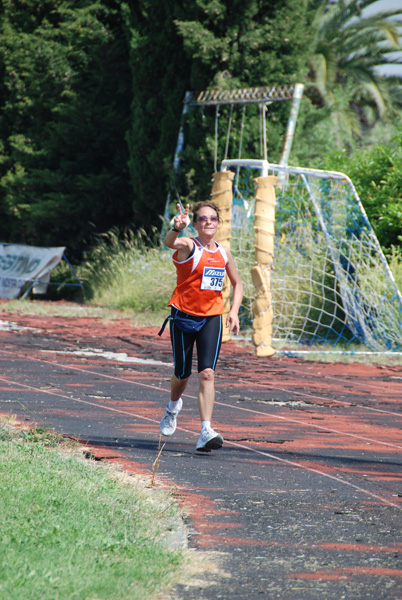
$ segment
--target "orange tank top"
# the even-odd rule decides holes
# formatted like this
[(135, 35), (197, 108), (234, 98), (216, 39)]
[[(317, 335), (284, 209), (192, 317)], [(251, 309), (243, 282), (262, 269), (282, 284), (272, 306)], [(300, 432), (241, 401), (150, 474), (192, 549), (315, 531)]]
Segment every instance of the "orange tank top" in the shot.
[(177, 276), (177, 282), (176, 287), (167, 306), (173, 306), (186, 313), (199, 316), (210, 316), (223, 314), (224, 306), (222, 295), (222, 289), (226, 266), (228, 259), (224, 248), (216, 241), (216, 249), (211, 251), (202, 246), (197, 238), (193, 238), (194, 248), (190, 256), (184, 261), (179, 262), (177, 258), (178, 250), (174, 253), (172, 258), (176, 268)]

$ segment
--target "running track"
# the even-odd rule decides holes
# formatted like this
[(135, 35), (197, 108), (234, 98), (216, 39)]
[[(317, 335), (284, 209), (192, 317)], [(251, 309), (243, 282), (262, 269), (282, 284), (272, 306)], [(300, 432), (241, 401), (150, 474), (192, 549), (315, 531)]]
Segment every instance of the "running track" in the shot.
[[(176, 486), (176, 494), (188, 512), (189, 545), (196, 549), (218, 552), (216, 560), (222, 574), (206, 576), (207, 585), (181, 586), (174, 597), (192, 600), (253, 600), (259, 598), (287, 600), (365, 600), (402, 599), (402, 367), (397, 366), (309, 363), (279, 356), (269, 359), (257, 359), (249, 348), (233, 342), (224, 345), (218, 371), (214, 425), (225, 437), (224, 449), (207, 455), (194, 452), (199, 428), (196, 404), (196, 377), (189, 387), (176, 434), (165, 444), (159, 469), (159, 480)], [(64, 433), (90, 443), (97, 458), (115, 461), (129, 471), (150, 474), (158, 451), (160, 421), (167, 400), (172, 366), (168, 332), (158, 339), (157, 328), (134, 329), (126, 319), (107, 323), (94, 319), (38, 317), (0, 313), (0, 412), (43, 425), (50, 425)]]

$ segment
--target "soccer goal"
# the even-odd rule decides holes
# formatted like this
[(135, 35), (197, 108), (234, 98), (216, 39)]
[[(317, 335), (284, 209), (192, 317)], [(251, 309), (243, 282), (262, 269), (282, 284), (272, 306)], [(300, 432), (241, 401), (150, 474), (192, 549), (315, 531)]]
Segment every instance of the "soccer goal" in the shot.
[[(245, 287), (245, 294), (241, 312), (242, 330), (255, 336), (257, 328), (266, 333), (253, 341), (256, 346), (273, 346), (277, 351), (316, 347), (329, 350), (335, 347), (350, 348), (355, 344), (363, 344), (371, 350), (400, 350), (402, 346), (402, 298), (378, 241), (351, 180), (343, 173), (308, 169), (270, 164), (264, 160), (241, 160), (223, 160), (221, 168), (222, 173), (231, 173), (227, 179), (232, 183), (232, 200), (229, 230), (222, 235), (228, 239)], [(259, 185), (265, 180), (275, 191), (259, 205)], [(261, 230), (265, 231), (266, 240), (261, 238)], [(265, 205), (265, 212), (261, 213), (261, 207)]]

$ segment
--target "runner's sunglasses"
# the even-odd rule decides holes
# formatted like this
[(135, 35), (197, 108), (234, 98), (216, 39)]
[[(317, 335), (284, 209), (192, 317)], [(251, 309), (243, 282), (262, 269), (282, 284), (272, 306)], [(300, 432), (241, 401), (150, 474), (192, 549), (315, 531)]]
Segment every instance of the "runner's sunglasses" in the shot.
[(210, 221), (215, 223), (216, 222), (219, 220), (217, 216), (209, 216), (211, 217), (203, 216), (199, 216), (201, 217), (197, 217), (197, 221), (203, 223)]

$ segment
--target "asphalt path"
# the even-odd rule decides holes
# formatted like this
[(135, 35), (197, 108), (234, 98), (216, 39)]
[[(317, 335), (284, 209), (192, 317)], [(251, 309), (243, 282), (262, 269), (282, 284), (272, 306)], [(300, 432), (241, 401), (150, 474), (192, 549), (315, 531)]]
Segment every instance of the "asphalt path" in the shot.
[[(279, 355), (269, 359), (258, 359), (247, 344), (231, 342), (224, 344), (217, 373), (217, 392), (213, 426), (225, 436), (224, 448), (207, 454), (194, 451), (199, 432), (199, 419), (196, 405), (197, 381), (194, 375), (186, 393), (175, 436), (164, 438), (157, 479), (165, 485), (171, 485), (187, 513), (188, 545), (196, 550), (212, 552), (220, 572), (206, 574), (204, 581), (175, 589), (174, 598), (190, 600), (256, 600), (261, 598), (287, 600), (402, 600), (402, 366), (310, 363)], [(127, 319), (107, 323), (96, 319), (69, 319), (0, 314), (0, 413), (52, 428), (88, 443), (96, 459), (114, 461), (129, 471), (151, 475), (160, 442), (159, 425), (167, 401), (172, 367), (168, 331), (159, 339), (156, 328), (135, 329)]]

